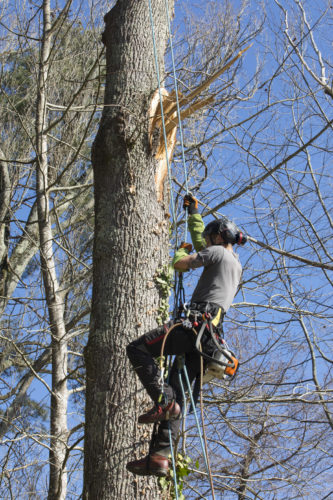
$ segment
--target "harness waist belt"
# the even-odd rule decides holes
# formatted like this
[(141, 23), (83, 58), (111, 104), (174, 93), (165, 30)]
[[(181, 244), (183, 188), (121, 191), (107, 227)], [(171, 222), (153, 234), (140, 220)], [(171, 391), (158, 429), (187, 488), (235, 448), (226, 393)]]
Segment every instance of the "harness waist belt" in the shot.
[(203, 302), (199, 303), (191, 302), (190, 305), (190, 309), (199, 311), (203, 313), (206, 312), (212, 315), (212, 323), (215, 327), (216, 326), (220, 323), (223, 318), (224, 314), (225, 314), (223, 308), (218, 305), (218, 304), (207, 302)]

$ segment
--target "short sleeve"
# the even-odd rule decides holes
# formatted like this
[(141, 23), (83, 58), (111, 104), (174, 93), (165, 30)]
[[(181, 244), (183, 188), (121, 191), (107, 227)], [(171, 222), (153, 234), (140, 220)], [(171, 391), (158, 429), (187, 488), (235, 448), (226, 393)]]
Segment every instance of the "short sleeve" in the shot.
[(223, 259), (225, 249), (221, 246), (214, 245), (209, 247), (205, 248), (198, 252), (198, 257), (201, 261), (204, 267), (215, 264), (222, 261)]

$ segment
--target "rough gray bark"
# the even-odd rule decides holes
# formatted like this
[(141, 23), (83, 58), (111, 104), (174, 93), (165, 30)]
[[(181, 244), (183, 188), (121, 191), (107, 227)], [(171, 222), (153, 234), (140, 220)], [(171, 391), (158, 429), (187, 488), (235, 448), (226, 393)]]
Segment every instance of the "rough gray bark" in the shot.
[[(116, 5), (105, 17), (106, 27), (102, 38), (106, 46), (107, 70), (105, 105), (99, 130), (93, 148), (93, 163), (95, 179), (95, 227), (92, 310), (90, 336), (85, 353), (87, 376), (84, 499), (97, 499), (134, 498), (157, 499), (158, 492), (155, 480), (136, 478), (124, 469), (127, 461), (143, 453), (144, 448), (139, 440), (142, 430), (136, 428), (142, 398), (138, 392), (139, 386), (126, 358), (125, 348), (127, 343), (156, 325), (155, 319), (159, 302), (159, 293), (154, 281), (157, 269), (168, 262), (168, 213), (166, 199), (158, 203), (155, 189), (154, 178), (157, 163), (150, 151), (148, 140), (148, 110), (151, 97), (157, 86), (148, 4), (146, 0), (119, 0)], [(153, 5), (161, 73), (165, 70), (163, 59), (167, 41), (167, 26), (164, 0), (154, 0)]]

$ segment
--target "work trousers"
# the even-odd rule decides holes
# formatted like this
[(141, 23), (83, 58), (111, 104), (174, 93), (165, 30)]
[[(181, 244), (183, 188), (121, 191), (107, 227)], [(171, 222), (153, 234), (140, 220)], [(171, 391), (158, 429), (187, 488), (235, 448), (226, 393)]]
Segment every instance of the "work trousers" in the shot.
[[(160, 376), (160, 369), (154, 358), (160, 357), (163, 340), (167, 335), (163, 355), (183, 355), (190, 383), (200, 374), (201, 357), (195, 348), (196, 335), (191, 329), (187, 329), (180, 325), (172, 328), (173, 324), (169, 323), (147, 333), (131, 343), (127, 347), (127, 355), (140, 380), (150, 396), (154, 403), (158, 402), (161, 393)], [(158, 425), (157, 433), (153, 438), (150, 451), (167, 456), (170, 452), (169, 435), (169, 427), (171, 432), (172, 442), (174, 443), (177, 437), (181, 419), (175, 420), (163, 421)], [(164, 385), (164, 394), (165, 402), (169, 402), (174, 399), (182, 408), (183, 404), (183, 396), (179, 376), (177, 360), (174, 361), (168, 380)], [(208, 334), (203, 338), (204, 350), (207, 354), (212, 355), (214, 350), (214, 346)], [(183, 388), (187, 388), (186, 381), (182, 371)]]

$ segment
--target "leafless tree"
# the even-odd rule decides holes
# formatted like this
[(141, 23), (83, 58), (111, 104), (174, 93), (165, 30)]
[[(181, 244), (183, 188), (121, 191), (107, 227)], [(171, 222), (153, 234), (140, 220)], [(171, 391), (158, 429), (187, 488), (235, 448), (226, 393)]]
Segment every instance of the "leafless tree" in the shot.
[[(185, 191), (183, 153), (188, 171), (189, 189), (198, 194), (205, 222), (223, 212), (235, 220), (249, 235), (250, 243), (240, 251), (244, 272), (239, 294), (225, 321), (225, 337), (242, 362), (239, 374), (231, 384), (214, 380), (203, 392), (203, 410), (215, 498), (329, 498), (332, 427), (332, 256), (331, 180), (332, 94), (330, 42), (331, 2), (276, 1), (272, 3), (243, 2), (237, 7), (226, 1), (210, 1), (200, 5), (177, 2), (172, 26), (178, 90), (184, 98), (200, 87), (203, 92), (182, 107), (184, 154), (178, 134), (173, 157), (172, 173), (179, 241), (185, 237), (181, 199)], [(67, 478), (69, 498), (80, 496), (81, 483), (84, 389), (83, 349), (90, 309), (91, 249), (93, 222), (92, 174), (89, 162), (89, 152), (100, 116), (104, 74), (100, 34), (104, 15), (115, 3), (95, 2), (89, 17), (75, 2), (65, 2), (63, 11), (44, 0), (44, 9), (30, 5), (18, 12), (14, 3), (4, 2), (1, 8), (1, 79), (0, 216), (1, 388), (2, 407), (0, 431), (6, 452), (2, 455), (1, 497), (21, 497), (23, 491), (44, 499), (46, 470), (51, 465), (50, 498), (64, 498)], [(144, 397), (126, 362), (124, 351), (126, 343), (156, 324), (161, 292), (154, 278), (168, 260), (168, 183), (161, 182), (156, 190), (154, 175), (160, 168), (160, 120), (155, 119), (155, 141), (149, 142), (152, 106), (157, 87), (148, 2), (119, 0), (107, 16), (104, 35), (107, 68), (105, 106), (93, 150), (96, 205), (95, 273), (91, 337), (85, 354), (88, 378), (85, 497), (89, 498), (158, 498), (156, 480), (137, 480), (123, 470), (129, 455), (142, 453), (150, 437), (134, 423)], [(193, 459), (185, 493), (186, 499), (212, 496), (194, 418), (187, 416), (187, 433), (178, 446)], [(152, 1), (162, 85), (171, 93), (174, 85), (164, 1)], [(57, 417), (50, 428), (49, 401), (53, 397), (52, 419), (56, 415), (61, 386), (64, 406), (59, 410), (64, 425), (56, 440)], [(212, 81), (214, 75), (252, 42), (252, 47)], [(196, 278), (195, 271), (184, 279), (189, 293)], [(49, 43), (49, 57), (41, 58), (42, 50)], [(51, 319), (58, 299), (57, 321)], [(58, 380), (50, 380), (58, 368)], [(46, 87), (42, 75), (49, 74)]]
[[(4, 407), (1, 422), (1, 435), (8, 451), (3, 460), (3, 489), (5, 498), (9, 490), (15, 496), (38, 494), (31, 485), (39, 489), (45, 478), (45, 464), (50, 466), (48, 498), (66, 498), (67, 472), (72, 476), (72, 467), (77, 468), (77, 452), (81, 456), (83, 409), (81, 394), (84, 389), (82, 351), (90, 307), (89, 298), (92, 230), (93, 224), (92, 174), (89, 159), (89, 149), (100, 98), (101, 49), (94, 25), (78, 22), (79, 7), (68, 0), (60, 11), (47, 0), (39, 7), (19, 10), (19, 5), (3, 5), (2, 29), (1, 122), (3, 126), (3, 142), (1, 152), (1, 269), (2, 353), (1, 360)], [(78, 414), (70, 418), (70, 397), (76, 399)], [(32, 386), (37, 390), (38, 396), (32, 396)], [(19, 448), (28, 450), (27, 454), (19, 453)], [(43, 420), (50, 421), (49, 431)], [(45, 491), (41, 490), (41, 499), (46, 497)]]

